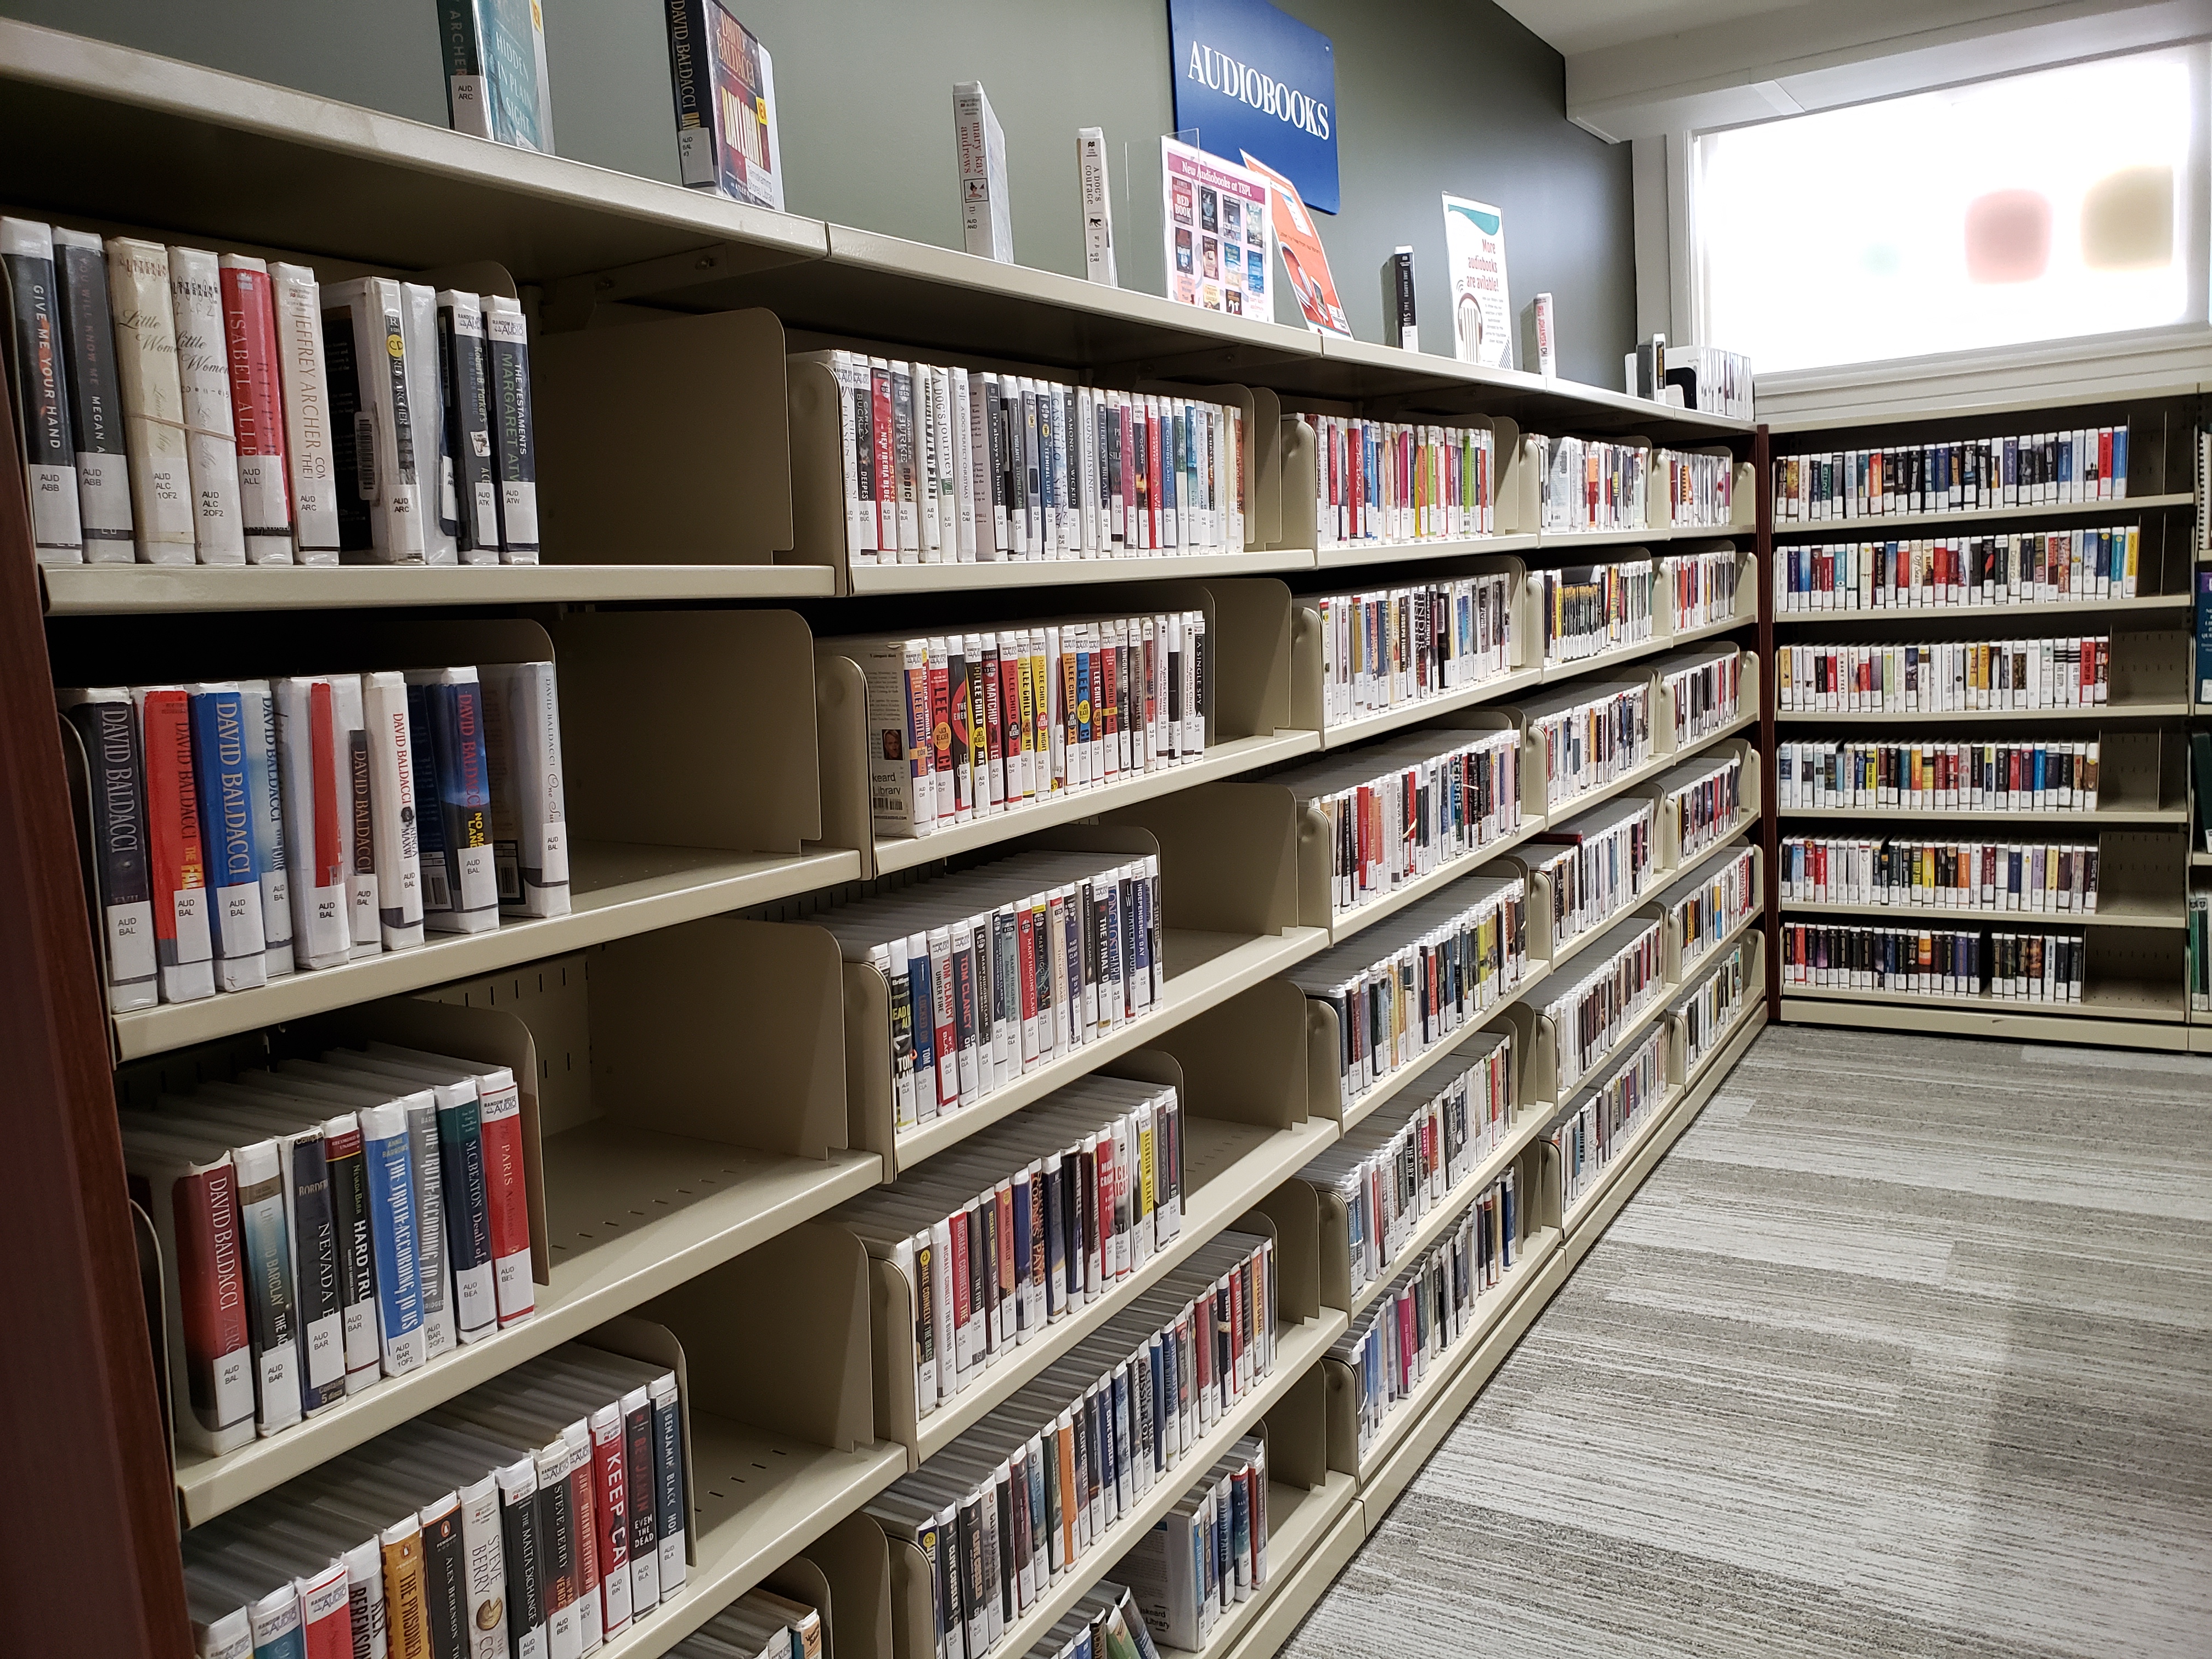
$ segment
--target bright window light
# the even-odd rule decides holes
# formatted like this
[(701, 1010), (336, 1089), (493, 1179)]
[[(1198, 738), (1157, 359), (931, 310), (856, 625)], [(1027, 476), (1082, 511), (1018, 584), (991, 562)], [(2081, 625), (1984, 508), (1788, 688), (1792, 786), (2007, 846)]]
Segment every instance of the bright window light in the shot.
[(1910, 357), (2160, 326), (2204, 315), (2191, 289), (2187, 204), (2198, 186), (2192, 163), (2192, 75), (2185, 51), (2112, 58), (1696, 137), (1692, 165), (1703, 340), (1747, 354), (1759, 373)]

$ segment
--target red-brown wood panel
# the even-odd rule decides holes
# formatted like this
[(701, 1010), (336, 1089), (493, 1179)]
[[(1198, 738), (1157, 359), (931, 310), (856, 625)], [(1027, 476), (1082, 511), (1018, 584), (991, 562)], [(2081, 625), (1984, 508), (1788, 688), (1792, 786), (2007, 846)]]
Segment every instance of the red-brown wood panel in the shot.
[(175, 1533), (175, 1505), (128, 1205), (110, 1070), (106, 1021), (95, 966), (51, 683), (22, 471), (9, 398), (0, 394), (0, 1131), (5, 1133), (9, 1200), (0, 1206), (1, 1420), (7, 1424), (13, 1500), (0, 1504), (0, 1596), (9, 1653), (189, 1659), (191, 1649)]

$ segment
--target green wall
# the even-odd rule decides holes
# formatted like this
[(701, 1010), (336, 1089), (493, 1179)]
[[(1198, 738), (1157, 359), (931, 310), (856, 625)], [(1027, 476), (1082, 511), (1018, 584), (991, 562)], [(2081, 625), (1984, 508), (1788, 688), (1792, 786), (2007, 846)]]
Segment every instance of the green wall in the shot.
[[(789, 207), (796, 212), (951, 246), (959, 243), (950, 88), (957, 80), (981, 79), (1007, 135), (1017, 255), (1031, 266), (1082, 272), (1073, 133), (1086, 125), (1105, 128), (1111, 157), (1119, 274), (1125, 287), (1161, 291), (1157, 137), (1173, 127), (1165, 7), (1159, 0), (941, 0), (928, 5), (866, 4), (856, 0), (744, 0), (740, 14), (775, 54)], [(1540, 289), (1555, 294), (1565, 374), (1614, 386), (1635, 327), (1630, 152), (1588, 136), (1565, 119), (1562, 58), (1487, 0), (1286, 0), (1285, 9), (1334, 40), (1344, 212), (1319, 222), (1356, 335), (1380, 339), (1379, 265), (1396, 244), (1415, 246), (1425, 337), (1431, 350), (1447, 339), (1440, 194), (1450, 191), (1502, 208), (1516, 307)], [(1, 12), (442, 125), (445, 109), (433, 0), (0, 0)], [(557, 145), (564, 155), (672, 180), (675, 161), (663, 10), (652, 0), (544, 0)]]

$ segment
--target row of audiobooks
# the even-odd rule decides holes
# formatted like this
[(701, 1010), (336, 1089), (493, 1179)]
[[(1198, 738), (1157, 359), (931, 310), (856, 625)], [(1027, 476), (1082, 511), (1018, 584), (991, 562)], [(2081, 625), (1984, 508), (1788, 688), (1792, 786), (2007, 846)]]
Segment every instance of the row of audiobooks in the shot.
[(1664, 988), (1664, 922), (1659, 916), (1632, 916), (1621, 921), (1597, 943), (1571, 982), (1552, 988), (1540, 1011), (1554, 1029), (1557, 1054), (1556, 1097), (1577, 1084), (1610, 1052), (1637, 1018), (1656, 1004)]
[(2112, 639), (2105, 635), (2050, 637), (2006, 641), (1866, 644), (1796, 644), (1776, 647), (1777, 705), (1782, 709), (1838, 713), (1978, 711), (2094, 707), (2108, 702)]
[(2027, 434), (1850, 449), (1778, 457), (1771, 463), (1776, 520), (1808, 521), (2087, 502), (2127, 496), (2129, 428), (2123, 424)]
[(1755, 853), (1747, 846), (1733, 859), (1687, 890), (1677, 888), (1680, 896), (1663, 901), (1670, 928), (1680, 946), (1680, 963), (1685, 971), (1699, 961), (1751, 913), (1759, 901)]
[(921, 563), (1115, 558), (1146, 553), (1238, 553), (1247, 544), (1246, 434), (1241, 406), (1176, 393), (1136, 393), (955, 366), (880, 358), (841, 349), (798, 355), (824, 365), (837, 382), (848, 557), (861, 563)]
[(513, 918), (566, 915), (570, 908), (555, 666), (539, 663), (60, 691), (59, 700), (82, 738), (89, 768), (94, 859), (107, 950), (110, 1006), (117, 1012), (259, 988), (276, 977), (423, 945), (427, 932), (481, 933)]
[(2099, 848), (2094, 845), (1854, 837), (1790, 837), (1780, 842), (1778, 877), (1784, 902), (1882, 906), (1930, 906), (1963, 910), (2094, 913), (2097, 908)]
[(1440, 894), (1411, 905), (1354, 939), (1306, 959), (1285, 976), (1309, 997), (1333, 1009), (1338, 1030), (1339, 1099), (1347, 1110), (1380, 1082), (1468, 1030), (1519, 986), (1526, 972), (1527, 881), (1510, 865), (1498, 873), (1470, 872)]
[(1528, 1220), (1517, 1170), (1509, 1170), (1471, 1201), (1458, 1228), (1398, 1273), (1332, 1346), (1328, 1358), (1351, 1374), (1358, 1453), (1365, 1455), (1386, 1419), (1478, 1321), (1480, 1297), (1500, 1289), (1522, 1255)]
[(866, 678), (872, 824), (878, 836), (909, 838), (1205, 757), (1208, 690), (1207, 630), (1203, 610), (1048, 621), (993, 631), (904, 638), (877, 636), (817, 641), (818, 653), (851, 658)]
[(1267, 1472), (1265, 1437), (1251, 1433), (1233, 1443), (1173, 1509), (1126, 1553), (1114, 1571), (1126, 1583), (1149, 1635), (1170, 1648), (1187, 1652), (1202, 1650), (1222, 1617), (1267, 1585)]
[(1267, 781), (1290, 788), (1302, 814), (1317, 813), (1326, 825), (1329, 851), (1332, 914), (1341, 917), (1382, 899), (1452, 863), (1518, 834), (1522, 825), (1521, 785), (1522, 746), (1518, 732), (1506, 726), (1486, 731), (1439, 729), (1413, 732), (1273, 774)]
[(1547, 532), (1638, 532), (1651, 527), (1650, 515), (1653, 460), (1650, 447), (1642, 443), (1618, 443), (1568, 436), (1539, 436), (1532, 439), (1539, 477), (1539, 529)]
[(1673, 1031), (1665, 1021), (1652, 1026), (1609, 1074), (1565, 1108), (1548, 1137), (1561, 1169), (1563, 1215), (1570, 1215), (1592, 1195), (1600, 1176), (1626, 1154), (1631, 1144), (1653, 1121), (1666, 1096)]
[(1095, 1074), (1063, 1088), (884, 1187), (872, 1189), (832, 1212), (827, 1219), (855, 1234), (875, 1257), (892, 1262), (908, 1281), (915, 1316), (912, 1363), (918, 1415), (932, 1414), (1042, 1331), (1105, 1296), (1181, 1236), (1185, 1185), (1183, 1118), (1176, 1088)]
[(527, 1319), (534, 1311), (531, 1226), (519, 1085), (510, 1070), (376, 1042), (161, 1096), (154, 1107), (121, 1110), (123, 1144), (134, 1196), (154, 1222), (164, 1258), (175, 1435), (179, 1443), (216, 1455), (286, 1430), (361, 1393)]
[(1325, 1197), (1332, 1194), (1343, 1206), (1348, 1292), (1354, 1297), (1401, 1267), (1416, 1233), (1426, 1218), (1470, 1196), (1463, 1189), (1479, 1165), (1507, 1144), (1516, 1104), (1516, 1052), (1512, 1031), (1507, 1028), (1471, 1036), (1454, 1055), (1465, 1065), (1432, 1095), (1390, 1108), (1357, 1125), (1299, 1171), (1297, 1176)]
[(1496, 437), (1491, 427), (1408, 423), (1310, 413), (1285, 417), (1307, 423), (1316, 436), (1316, 523), (1318, 548), (1329, 549), (1360, 544), (1405, 544), (1486, 537), (1496, 533)]
[(1557, 828), (1519, 859), (1520, 866), (1549, 894), (1549, 908), (1533, 917), (1539, 941), (1548, 941), (1553, 954), (1628, 908), (1646, 892), (1654, 872), (1656, 811), (1652, 798), (1638, 795), (1608, 803)]
[(1775, 550), (1776, 609), (1783, 613), (1852, 611), (2008, 606), (2137, 597), (2140, 579), (2141, 527), (2134, 525), (1972, 538), (1832, 544), (1784, 544)]
[[(678, 1378), (674, 1371), (576, 1341), (554, 1349), (186, 1534), (183, 1543), (187, 1595), (201, 1659), (343, 1659), (359, 1654), (404, 1659), (580, 1659), (652, 1613), (685, 1584), (689, 1493)], [(795, 1626), (818, 1628), (818, 1613), (786, 1602), (777, 1610)]]
[(538, 540), (527, 334), (517, 301), (371, 276), (320, 285), (308, 267), (3, 218), (0, 235), (27, 370), (17, 378), (37, 558), (51, 564), (335, 564), (351, 555), (381, 562), (537, 563)]
[(1735, 619), (1739, 567), (1735, 551), (1723, 549), (1658, 558), (1627, 559), (1532, 572), (1528, 576), (1543, 624), (1543, 659), (1547, 666), (1582, 660), (1611, 649), (1650, 641), (1657, 617), (1665, 616), (1673, 631), (1682, 632)]
[(923, 883), (839, 899), (809, 919), (836, 938), (846, 961), (870, 963), (883, 974), (890, 993), (895, 1125), (906, 1129), (970, 1106), (1011, 1081), (1148, 1015), (1164, 999), (1165, 975), (1157, 854), (1121, 860), (1094, 854), (1028, 850)]
[(979, 1659), (1060, 1578), (1074, 1572), (1158, 1484), (1209, 1470), (1212, 1431), (1273, 1370), (1276, 1334), (1275, 1245), (1273, 1237), (1230, 1231), (1211, 1240), (995, 1410), (872, 1501), (866, 1510), (891, 1538), (916, 1547), (930, 1565), (937, 1650)]
[(1998, 1000), (2079, 1003), (2081, 999), (2087, 951), (2086, 936), (1948, 929), (1905, 929), (1784, 921), (1780, 935), (1784, 983), (1813, 988), (1891, 992), (1935, 996), (1984, 996)]
[(1377, 590), (1317, 595), (1309, 601), (1318, 611), (1322, 648), (1322, 712), (1325, 726), (1340, 726), (1368, 714), (1430, 701), (1507, 674), (1511, 668), (1511, 574), (1501, 570)]
[(1678, 750), (1714, 734), (1737, 720), (1740, 714), (1745, 657), (1735, 646), (1723, 646), (1669, 654), (1656, 661), (1652, 666), (1672, 708), (1674, 744)]
[(1686, 1073), (1717, 1048), (1729, 1036), (1749, 1000), (1763, 998), (1763, 980), (1754, 978), (1754, 946), (1748, 941), (1738, 943), (1674, 1009), (1679, 1059)]
[(1783, 810), (1856, 808), (1917, 811), (1967, 810), (1996, 811), (2096, 811), (2098, 802), (2100, 743), (2037, 740), (1990, 743), (1924, 740), (1911, 742), (1784, 742), (1777, 745), (1777, 803)]

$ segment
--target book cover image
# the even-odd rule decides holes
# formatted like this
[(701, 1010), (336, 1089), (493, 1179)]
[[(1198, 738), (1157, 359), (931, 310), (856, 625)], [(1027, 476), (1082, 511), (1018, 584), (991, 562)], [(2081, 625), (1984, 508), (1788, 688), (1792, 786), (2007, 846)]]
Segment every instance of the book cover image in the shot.
[(781, 211), (784, 202), (771, 55), (753, 33), (716, 0), (672, 0), (670, 9), (672, 57), (676, 76), (682, 179), (685, 185), (712, 189), (740, 202)]
[(1168, 298), (1218, 312), (1273, 320), (1266, 260), (1269, 214), (1267, 182), (1250, 170), (1164, 136), (1162, 141), (1162, 178)]
[[(1243, 156), (1246, 167), (1268, 187), (1272, 198), (1270, 226), (1292, 290), (1308, 325), (1318, 331), (1351, 337), (1351, 331), (1331, 275), (1318, 231), (1294, 184), (1246, 151)], [(1264, 243), (1261, 264), (1266, 264)]]

